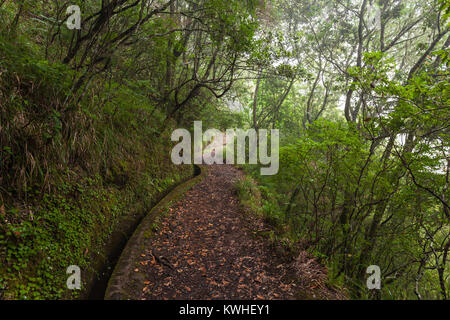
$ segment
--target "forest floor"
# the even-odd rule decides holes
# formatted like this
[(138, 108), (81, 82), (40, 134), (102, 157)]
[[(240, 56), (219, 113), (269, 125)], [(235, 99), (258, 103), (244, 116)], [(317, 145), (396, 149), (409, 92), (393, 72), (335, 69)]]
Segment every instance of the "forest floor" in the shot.
[(138, 264), (134, 272), (142, 282), (139, 286), (135, 284), (131, 299), (145, 300), (160, 299), (217, 300), (240, 299), (244, 300), (273, 299), (279, 300), (294, 299), (336, 299), (343, 298), (342, 294), (326, 285), (327, 278), (325, 269), (307, 255), (300, 255), (301, 261), (290, 256), (281, 254), (270, 245), (268, 240), (256, 234), (258, 230), (268, 229), (260, 219), (255, 217), (251, 218), (245, 216), (236, 194), (234, 184), (244, 174), (233, 166), (209, 166), (207, 176), (184, 195), (182, 199), (170, 207), (161, 220), (160, 226), (153, 236), (145, 239), (140, 256), (136, 257)]

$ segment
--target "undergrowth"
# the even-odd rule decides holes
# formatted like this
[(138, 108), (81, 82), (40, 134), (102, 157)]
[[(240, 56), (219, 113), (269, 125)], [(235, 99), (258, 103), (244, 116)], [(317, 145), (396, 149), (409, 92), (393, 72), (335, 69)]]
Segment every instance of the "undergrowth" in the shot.
[(0, 40), (0, 285), (0, 299), (71, 299), (80, 297), (84, 291), (69, 291), (66, 286), (66, 269), (71, 265), (78, 265), (82, 270), (84, 290), (87, 286), (87, 274), (95, 273), (95, 259), (105, 255), (105, 244), (117, 226), (131, 215), (149, 210), (159, 196), (172, 187), (193, 174), (193, 167), (171, 165), (169, 137), (154, 135), (165, 117), (136, 90), (110, 82), (105, 89), (92, 84), (91, 89), (74, 106), (74, 101), (69, 102), (71, 78), (74, 72), (62, 64), (49, 62), (25, 39), (8, 39), (2, 36)]

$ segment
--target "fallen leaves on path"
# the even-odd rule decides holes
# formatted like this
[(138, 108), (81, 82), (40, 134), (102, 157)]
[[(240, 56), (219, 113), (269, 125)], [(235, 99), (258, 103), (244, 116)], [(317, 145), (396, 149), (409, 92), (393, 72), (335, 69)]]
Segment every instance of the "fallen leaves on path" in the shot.
[(167, 215), (162, 219), (158, 234), (146, 240), (142, 247), (147, 250), (136, 258), (139, 266), (135, 271), (142, 275), (142, 290), (136, 293), (135, 299), (225, 299), (259, 300), (272, 299), (295, 299), (297, 285), (291, 277), (286, 277), (288, 267), (283, 265), (267, 244), (264, 239), (252, 236), (252, 232), (246, 228), (242, 222), (242, 211), (234, 192), (234, 182), (241, 177), (241, 172), (230, 166), (210, 166), (206, 178), (185, 194), (184, 198), (170, 208)]

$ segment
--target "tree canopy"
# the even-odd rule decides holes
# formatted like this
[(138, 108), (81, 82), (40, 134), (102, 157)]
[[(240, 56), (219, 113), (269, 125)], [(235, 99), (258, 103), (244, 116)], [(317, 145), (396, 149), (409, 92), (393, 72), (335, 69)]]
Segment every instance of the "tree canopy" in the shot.
[[(15, 288), (13, 296), (20, 297), (33, 292), (34, 281), (51, 281), (52, 276), (40, 274), (22, 261), (43, 261), (47, 237), (66, 220), (55, 213), (64, 205), (49, 199), (70, 175), (97, 177), (99, 185), (126, 185), (125, 171), (139, 170), (148, 165), (148, 172), (131, 181), (136, 188), (153, 183), (152, 173), (159, 165), (145, 164), (138, 149), (147, 148), (157, 157), (156, 146), (167, 146), (171, 128), (191, 125), (194, 120), (203, 120), (218, 128), (241, 127), (260, 129), (279, 129), (281, 133), (280, 174), (262, 178), (254, 166), (245, 167), (255, 180), (262, 195), (261, 211), (275, 230), (274, 236), (294, 248), (300, 247), (313, 253), (329, 268), (331, 281), (347, 288), (353, 298), (418, 299), (450, 299), (450, 87), (449, 83), (450, 5), (449, 0), (170, 0), (4, 1), (0, 3), (0, 184), (0, 279), (0, 287)], [(381, 266), (383, 287), (380, 291), (370, 291), (365, 287), (366, 270), (369, 265)], [(81, 29), (67, 29), (69, 5), (78, 5), (81, 12)], [(64, 250), (72, 246), (79, 257), (92, 241), (86, 238), (86, 243), (70, 242)], [(21, 280), (2, 274), (13, 268), (28, 275)], [(30, 212), (41, 212), (46, 226), (41, 228)], [(49, 289), (49, 295), (61, 297), (59, 289)], [(139, 158), (133, 170), (128, 163)], [(25, 289), (14, 283), (26, 282)], [(35, 247), (28, 244), (40, 238)]]

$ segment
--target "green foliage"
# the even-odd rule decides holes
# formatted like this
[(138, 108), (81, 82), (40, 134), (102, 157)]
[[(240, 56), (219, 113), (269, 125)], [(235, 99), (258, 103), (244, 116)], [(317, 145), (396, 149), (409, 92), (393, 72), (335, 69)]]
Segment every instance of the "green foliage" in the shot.
[[(320, 1), (305, 1), (301, 3), (284, 0), (274, 2), (270, 17), (276, 22), (262, 22), (260, 40), (265, 46), (256, 65), (259, 71), (253, 82), (239, 89), (248, 92), (242, 99), (248, 113), (248, 123), (259, 128), (279, 128), (281, 132), (280, 173), (272, 177), (261, 177), (256, 167), (245, 166), (246, 170), (271, 199), (256, 201), (243, 197), (243, 201), (256, 212), (269, 212), (274, 225), (281, 225), (280, 231), (301, 247), (309, 250), (328, 266), (332, 282), (346, 285), (354, 298), (419, 299), (448, 299), (449, 258), (449, 167), (448, 154), (450, 147), (448, 124), (450, 117), (448, 28), (449, 0), (434, 2), (418, 1), (364, 1), (347, 3)], [(374, 264), (381, 266), (383, 289), (377, 293), (368, 291), (365, 284), (367, 267)], [(290, 67), (295, 65), (301, 71), (288, 94), (282, 100)], [(277, 68), (265, 64), (263, 57), (272, 62)]]
[[(38, 206), (30, 206), (29, 217), (27, 221), (16, 222), (23, 213), (11, 208), (0, 226), (0, 231), (3, 235), (3, 249), (0, 253), (3, 259), (1, 273), (4, 281), (8, 282), (7, 298), (32, 299), (51, 299), (67, 297), (68, 292), (65, 286), (66, 276), (65, 271), (68, 266), (76, 264), (86, 271), (89, 265), (88, 249), (100, 248), (111, 232), (114, 225), (112, 221), (117, 220), (124, 208), (117, 195), (99, 187), (99, 178), (93, 180), (89, 178), (82, 182), (69, 185), (63, 183), (58, 186), (58, 193), (54, 195), (45, 194)], [(72, 297), (76, 297), (78, 292), (74, 292)]]
[[(114, 230), (123, 222), (147, 211), (163, 193), (192, 174), (192, 167), (174, 167), (170, 161), (170, 145), (165, 143), (166, 137), (158, 138), (155, 134), (166, 116), (144, 94), (152, 84), (145, 81), (131, 79), (122, 84), (111, 82), (102, 87), (99, 83), (92, 87), (92, 95), (83, 97), (74, 109), (71, 90), (72, 81), (76, 73), (67, 65), (45, 59), (39, 52), (39, 48), (28, 37), (19, 34), (13, 40), (3, 35), (0, 39), (0, 101), (1, 107), (0, 148), (2, 185), (0, 191), (0, 298), (13, 299), (75, 299), (86, 293), (88, 276), (96, 272), (95, 267), (99, 258), (105, 255), (106, 245)], [(71, 265), (81, 266), (83, 278), (83, 291), (69, 291), (66, 287), (66, 268)]]
[[(285, 237), (307, 249), (328, 265), (333, 282), (337, 281), (352, 288), (354, 297), (370, 297), (370, 292), (365, 290), (364, 270), (369, 264), (403, 266), (395, 282), (384, 280), (386, 284), (383, 290), (383, 297), (409, 299), (413, 297), (415, 284), (413, 275), (418, 264), (403, 264), (411, 258), (416, 261), (423, 259), (422, 246), (432, 245), (423, 230), (438, 230), (433, 241), (437, 245), (445, 244), (448, 225), (436, 199), (411, 184), (411, 177), (405, 178), (401, 160), (397, 159), (387, 163), (388, 171), (380, 167), (383, 154), (374, 151), (372, 144), (353, 127), (344, 122), (317, 121), (295, 143), (285, 144), (280, 151), (280, 172), (277, 176), (260, 177), (257, 168), (246, 168), (259, 183), (258, 189), (270, 196), (258, 200), (251, 196), (251, 188), (242, 183), (241, 202), (255, 212), (263, 212), (267, 220)], [(437, 192), (444, 183), (444, 175), (430, 174), (429, 167), (436, 168), (440, 162), (432, 158), (432, 154), (423, 153), (424, 146), (421, 153), (408, 155), (415, 158), (411, 167), (416, 179)], [(434, 271), (425, 271), (421, 281), (423, 298), (436, 298), (440, 297), (438, 280)], [(370, 232), (384, 199), (389, 199), (389, 205), (385, 208), (384, 219), (378, 226), (377, 234), (384, 237), (378, 241), (370, 238)], [(398, 174), (402, 175), (400, 182), (392, 178)], [(393, 271), (385, 267), (383, 275)], [(407, 292), (402, 291), (404, 287), (408, 288)]]
[[(375, 298), (365, 287), (365, 267), (376, 263), (382, 267), (384, 288), (378, 298), (448, 298), (449, 267), (449, 131), (450, 106), (448, 33), (450, 8), (448, 0), (377, 1), (343, 2), (278, 0), (273, 2), (226, 0), (182, 1), (114, 1), (105, 6), (98, 1), (73, 1), (82, 8), (83, 26), (78, 32), (64, 28), (65, 6), (58, 1), (21, 1), (0, 2), (0, 273), (0, 294), (7, 298), (41, 299), (74, 297), (64, 289), (65, 269), (70, 263), (92, 269), (92, 254), (99, 254), (112, 231), (127, 215), (145, 211), (159, 195), (192, 172), (192, 168), (171, 166), (168, 132), (175, 127), (188, 126), (201, 118), (206, 126), (224, 129), (234, 127), (281, 128), (280, 172), (277, 176), (259, 177), (258, 168), (246, 166), (253, 179), (245, 178), (236, 187), (244, 207), (264, 218), (274, 230), (267, 234), (272, 240), (281, 239), (310, 251), (329, 266), (331, 281), (347, 285), (355, 298)], [(231, 110), (217, 97), (240, 102), (244, 111)]]

